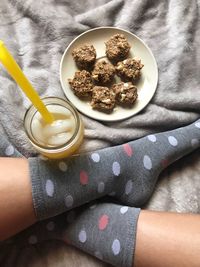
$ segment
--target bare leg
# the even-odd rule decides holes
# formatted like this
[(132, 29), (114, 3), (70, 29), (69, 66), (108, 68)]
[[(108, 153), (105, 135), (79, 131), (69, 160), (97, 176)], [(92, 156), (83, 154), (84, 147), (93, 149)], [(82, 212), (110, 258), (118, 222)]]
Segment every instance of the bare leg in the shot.
[(29, 175), (28, 163), (26, 159), (0, 158), (0, 221), (0, 241), (24, 229), (32, 224), (36, 222), (36, 219), (32, 201), (31, 187), (31, 183)]
[(200, 215), (183, 214), (160, 212), (142, 211), (139, 217), (137, 229), (135, 259), (134, 267), (200, 267), (200, 261)]

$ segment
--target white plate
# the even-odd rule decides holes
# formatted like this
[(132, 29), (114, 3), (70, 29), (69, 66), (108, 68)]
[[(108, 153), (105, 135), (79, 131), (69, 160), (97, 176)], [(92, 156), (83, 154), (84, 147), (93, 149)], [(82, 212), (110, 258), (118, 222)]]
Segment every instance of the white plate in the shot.
[[(66, 96), (71, 103), (82, 113), (94, 119), (105, 121), (116, 121), (125, 119), (130, 117), (134, 115), (143, 109), (149, 102), (153, 96), (156, 90), (158, 78), (158, 70), (157, 66), (156, 61), (151, 51), (148, 47), (143, 41), (133, 34), (127, 31), (118, 28), (110, 27), (100, 27), (85, 32), (74, 39), (66, 49), (62, 57), (60, 67), (60, 79), (62, 87)], [(84, 101), (78, 98), (73, 92), (69, 85), (68, 80), (69, 78), (73, 78), (75, 73), (78, 69), (73, 59), (71, 54), (73, 49), (85, 43), (93, 44), (96, 50), (97, 54), (97, 59), (100, 58), (105, 57), (105, 46), (104, 42), (108, 40), (111, 36), (118, 33), (124, 34), (128, 41), (131, 45), (130, 56), (133, 57), (135, 56), (141, 59), (141, 60), (144, 65), (142, 72), (141, 78), (137, 84), (138, 92), (138, 98), (134, 105), (130, 108), (125, 108), (118, 105), (114, 108), (113, 112), (109, 114), (105, 113), (95, 110), (93, 110), (88, 101)]]

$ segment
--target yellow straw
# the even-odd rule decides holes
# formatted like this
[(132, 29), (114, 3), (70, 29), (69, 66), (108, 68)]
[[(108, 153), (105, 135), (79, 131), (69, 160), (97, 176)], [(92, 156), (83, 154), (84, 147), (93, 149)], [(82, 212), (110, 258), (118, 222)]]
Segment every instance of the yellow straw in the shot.
[(25, 76), (17, 63), (9, 52), (4, 44), (0, 39), (0, 61), (4, 66), (12, 77), (21, 88), (32, 103), (41, 115), (46, 123), (51, 123), (55, 120), (54, 119), (53, 115), (49, 112), (36, 91)]

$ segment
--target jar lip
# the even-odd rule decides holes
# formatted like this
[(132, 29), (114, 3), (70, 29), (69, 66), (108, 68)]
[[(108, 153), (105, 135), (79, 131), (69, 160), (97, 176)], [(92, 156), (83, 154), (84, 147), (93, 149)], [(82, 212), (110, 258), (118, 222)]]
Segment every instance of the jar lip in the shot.
[[(69, 109), (72, 114), (74, 118), (76, 123), (74, 132), (71, 138), (65, 143), (56, 147), (50, 147), (43, 145), (35, 140), (36, 139), (32, 136), (31, 135), (27, 129), (27, 127), (25, 124), (27, 117), (32, 110), (34, 112), (31, 117), (31, 119), (29, 125), (31, 126), (33, 118), (38, 111), (37, 110), (33, 105), (30, 105), (28, 109), (26, 111), (24, 117), (24, 125), (25, 131), (28, 137), (33, 144), (35, 146), (44, 151), (48, 151), (48, 153), (55, 153), (62, 152), (63, 149), (66, 149), (66, 146), (72, 145), (75, 140), (80, 129), (81, 121), (80, 117), (75, 107), (68, 101), (62, 98), (53, 96), (51, 97), (46, 97), (40, 98), (44, 101), (45, 105), (59, 105), (67, 109)], [(46, 101), (50, 101), (49, 103), (45, 103)]]

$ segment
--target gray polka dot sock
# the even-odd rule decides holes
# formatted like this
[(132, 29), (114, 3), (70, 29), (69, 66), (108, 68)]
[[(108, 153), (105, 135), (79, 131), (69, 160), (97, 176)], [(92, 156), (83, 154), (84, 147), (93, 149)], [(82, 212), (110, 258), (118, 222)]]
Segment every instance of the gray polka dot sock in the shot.
[(44, 219), (82, 205), (90, 201), (107, 195), (111, 195), (118, 201), (126, 205), (140, 207), (149, 199), (153, 192), (156, 182), (161, 171), (171, 163), (194, 150), (200, 146), (200, 119), (191, 125), (170, 131), (148, 136), (116, 147), (107, 148), (90, 153), (74, 156), (62, 161), (46, 161), (39, 158), (29, 158), (30, 171), (32, 182), (32, 190), (34, 206), (38, 220)]
[(34, 245), (45, 240), (61, 240), (68, 244), (72, 245), (102, 260), (115, 266), (131, 267), (133, 266), (136, 237), (137, 223), (140, 209), (108, 203), (96, 203), (77, 208), (73, 210), (53, 218), (52, 219), (39, 222), (33, 226), (19, 234), (15, 238), (18, 246)]

